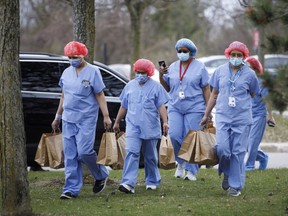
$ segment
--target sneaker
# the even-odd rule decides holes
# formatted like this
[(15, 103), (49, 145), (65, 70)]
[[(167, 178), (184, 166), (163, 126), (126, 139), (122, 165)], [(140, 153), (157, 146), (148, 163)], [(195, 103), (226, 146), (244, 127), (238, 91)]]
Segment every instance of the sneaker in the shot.
[(237, 197), (241, 195), (241, 194), (240, 190), (234, 189), (235, 188), (230, 188), (228, 191), (227, 195), (230, 196), (232, 196)]
[(69, 192), (62, 193), (60, 197), (60, 199), (69, 199), (77, 197), (76, 196), (72, 194), (72, 193), (68, 191)]
[(93, 193), (94, 193), (96, 194), (101, 192), (105, 189), (108, 178), (107, 176), (107, 178), (100, 180), (96, 180), (93, 188)]
[(146, 188), (146, 190), (156, 190), (157, 186), (153, 185), (147, 185)]
[(130, 186), (125, 184), (121, 184), (118, 189), (119, 189), (119, 191), (129, 194), (134, 194), (135, 193), (135, 189)]
[(226, 191), (230, 188), (228, 180), (228, 176), (224, 174), (224, 177), (221, 185), (222, 189)]
[(175, 173), (174, 177), (175, 176), (177, 178), (184, 178), (185, 177), (185, 173), (184, 164), (180, 164), (178, 163)]
[(197, 179), (195, 175), (193, 174), (191, 173), (193, 172), (188, 171), (186, 176), (184, 178), (185, 180), (196, 181)]
[(256, 168), (253, 167), (245, 167), (245, 171), (252, 171)]
[(265, 154), (265, 157), (263, 161), (260, 161), (259, 170), (265, 170), (267, 168), (268, 160), (268, 156), (269, 155)]

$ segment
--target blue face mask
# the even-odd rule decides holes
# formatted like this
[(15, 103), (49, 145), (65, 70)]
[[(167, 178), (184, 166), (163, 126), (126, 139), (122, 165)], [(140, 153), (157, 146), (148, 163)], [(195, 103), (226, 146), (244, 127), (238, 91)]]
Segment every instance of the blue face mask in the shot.
[(145, 83), (148, 79), (148, 78), (147, 74), (137, 74), (136, 72), (135, 79), (141, 84)]
[(243, 59), (241, 58), (230, 58), (230, 60), (229, 60), (232, 65), (235, 66), (239, 66), (243, 63)]
[(82, 59), (80, 58), (78, 59), (70, 59), (69, 61), (71, 66), (76, 67), (76, 68), (80, 66), (82, 62)]
[(189, 57), (190, 57), (190, 53), (186, 53), (180, 52), (182, 53), (177, 53), (178, 59), (181, 61), (185, 61), (183, 62), (188, 61)]

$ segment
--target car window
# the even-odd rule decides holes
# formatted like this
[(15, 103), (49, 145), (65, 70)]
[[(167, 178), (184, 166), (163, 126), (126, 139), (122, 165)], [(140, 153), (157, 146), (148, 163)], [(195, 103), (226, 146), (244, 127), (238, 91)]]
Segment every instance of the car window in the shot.
[(265, 59), (265, 68), (277, 68), (283, 65), (284, 65), (288, 64), (288, 58), (284, 58), (279, 57), (275, 58), (271, 58)]
[(216, 60), (212, 60), (208, 62), (205, 63), (206, 68), (207, 67), (211, 67), (216, 68), (221, 65), (226, 63), (227, 62), (229, 61), (226, 59), (218, 59)]
[(70, 64), (67, 62), (68, 63), (54, 62), (41, 62), (37, 61), (33, 62), (26, 61), (24, 62), (20, 62), (21, 68), (22, 86), (22, 90), (26, 91), (30, 91), (53, 92), (61, 92), (61, 89), (58, 84), (60, 78), (62, 73)]
[(104, 91), (105, 96), (110, 96), (119, 97), (122, 91), (126, 84), (113, 74), (101, 68), (98, 69), (100, 70), (102, 77), (103, 81), (106, 87), (105, 88), (103, 91)]

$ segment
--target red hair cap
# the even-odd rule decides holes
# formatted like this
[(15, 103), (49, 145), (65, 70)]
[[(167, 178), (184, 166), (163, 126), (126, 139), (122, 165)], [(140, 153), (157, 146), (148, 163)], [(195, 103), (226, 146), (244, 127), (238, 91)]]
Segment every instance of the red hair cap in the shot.
[(228, 58), (230, 57), (230, 53), (234, 50), (236, 50), (243, 53), (244, 57), (243, 59), (246, 59), (249, 55), (249, 51), (246, 45), (245, 44), (238, 41), (235, 41), (231, 43), (228, 48), (226, 48), (224, 53), (227, 59)]
[(249, 57), (246, 59), (244, 60), (249, 63), (250, 67), (258, 74), (261, 75), (265, 72), (263, 72), (263, 67), (259, 60), (254, 57)]
[(72, 41), (68, 43), (64, 48), (64, 54), (65, 56), (69, 56), (82, 55), (83, 57), (87, 56), (88, 52), (88, 50), (85, 45), (86, 44), (83, 44), (79, 42), (75, 41)]
[(133, 71), (135, 72), (139, 70), (144, 71), (146, 71), (148, 76), (150, 77), (154, 75), (155, 66), (154, 65), (150, 60), (146, 59), (139, 59), (134, 63), (133, 67)]

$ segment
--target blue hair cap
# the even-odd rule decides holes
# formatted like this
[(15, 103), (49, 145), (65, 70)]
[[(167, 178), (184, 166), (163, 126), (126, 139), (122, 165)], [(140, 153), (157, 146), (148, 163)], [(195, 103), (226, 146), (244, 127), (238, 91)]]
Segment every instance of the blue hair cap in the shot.
[(176, 51), (177, 51), (179, 47), (185, 47), (190, 50), (191, 54), (190, 52), (190, 56), (194, 56), (192, 57), (196, 56), (197, 50), (197, 48), (195, 44), (190, 40), (186, 38), (183, 38), (179, 40), (176, 43), (175, 47)]

